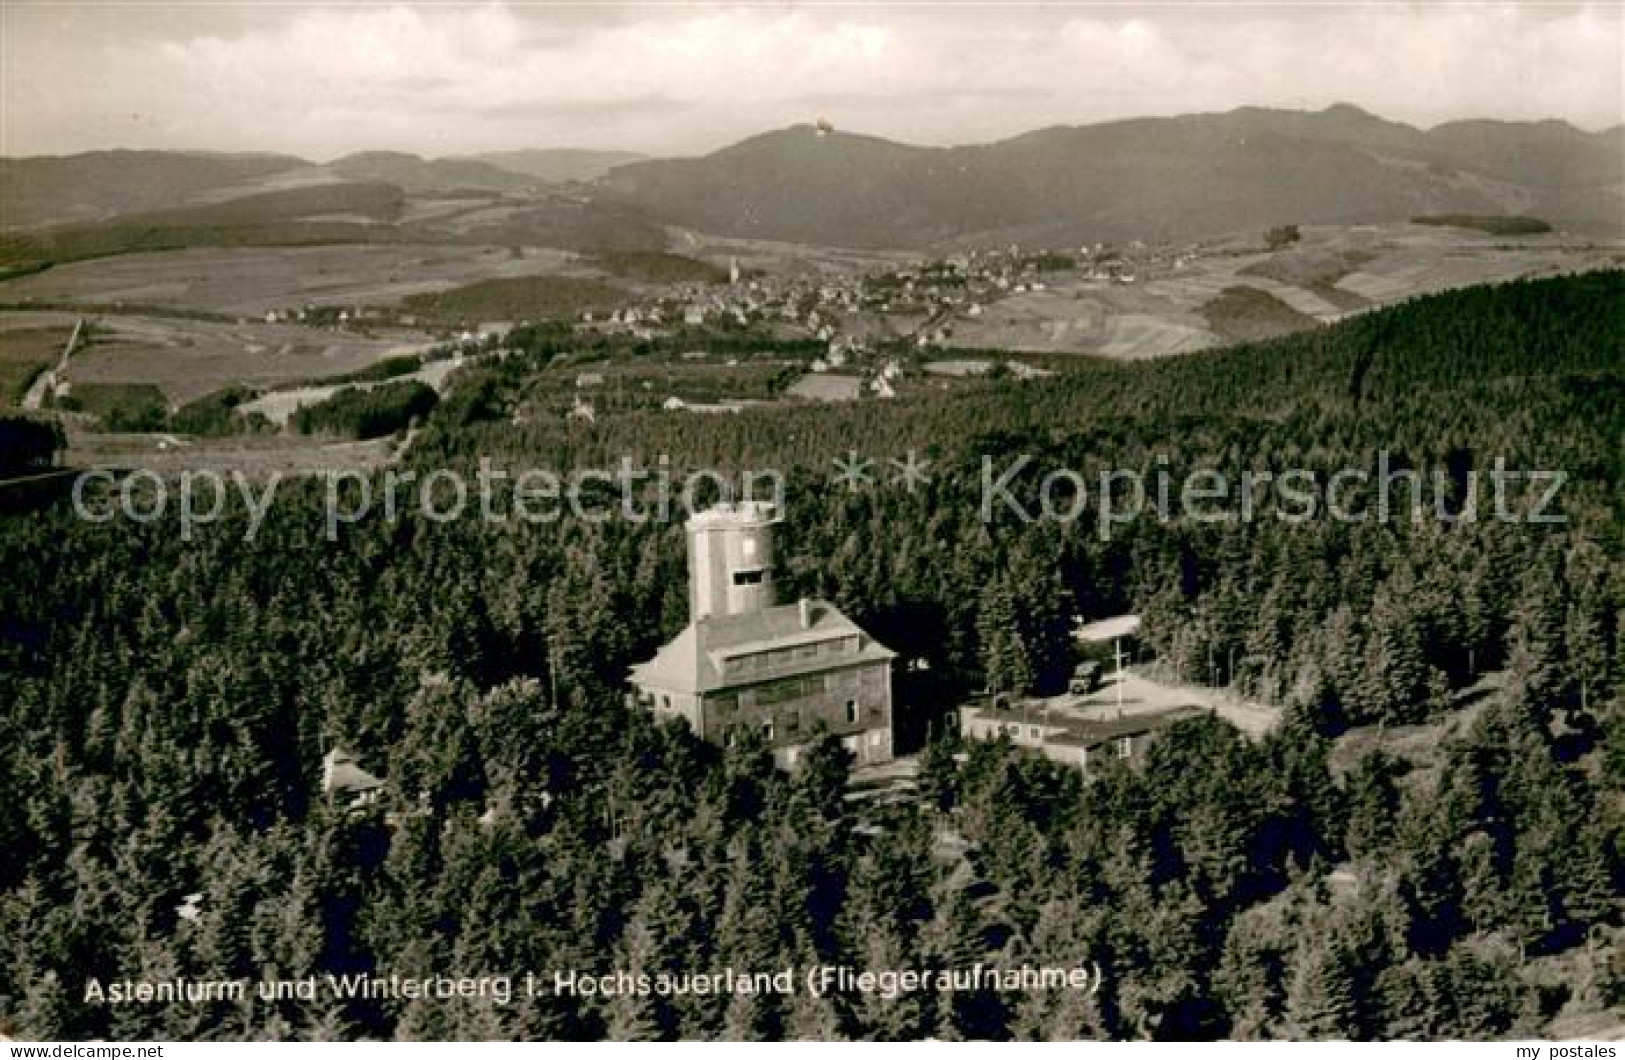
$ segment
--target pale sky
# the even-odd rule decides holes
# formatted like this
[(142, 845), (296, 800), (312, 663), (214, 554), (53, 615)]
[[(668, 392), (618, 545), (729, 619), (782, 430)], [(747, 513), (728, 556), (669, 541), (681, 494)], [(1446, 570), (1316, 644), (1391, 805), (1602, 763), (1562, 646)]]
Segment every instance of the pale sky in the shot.
[(1341, 101), (1423, 127), (1456, 118), (1563, 119), (1593, 131), (1625, 122), (1625, 8), (1617, 4), (1415, 3), (1140, 4), (788, 3), (750, 5), (561, 3), (89, 3), (0, 0), (0, 155), (32, 155), (117, 147), (279, 151), (322, 160), (361, 149), (388, 148), (433, 155), (546, 146), (618, 148), (665, 155), (702, 153), (759, 132), (825, 117), (841, 128), (923, 144), (980, 143), (1049, 125), (1259, 106), (1316, 109)]

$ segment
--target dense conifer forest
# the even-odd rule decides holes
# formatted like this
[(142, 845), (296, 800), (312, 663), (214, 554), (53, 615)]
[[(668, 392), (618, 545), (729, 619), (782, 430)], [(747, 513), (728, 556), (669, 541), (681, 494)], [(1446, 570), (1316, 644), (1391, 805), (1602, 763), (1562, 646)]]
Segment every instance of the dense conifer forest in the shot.
[[(1542, 1036), (1553, 1017), (1625, 1004), (1620, 902), (1625, 876), (1625, 728), (1620, 641), (1625, 592), (1625, 272), (1484, 287), (1424, 298), (1307, 334), (1150, 364), (1091, 364), (1046, 380), (1001, 380), (898, 401), (707, 416), (632, 411), (591, 420), (513, 416), (571, 340), (534, 328), (518, 354), (467, 369), (418, 432), (408, 468), (615, 466), (624, 454), (686, 468), (784, 470), (781, 591), (826, 596), (896, 651), (899, 743), (922, 749), (918, 798), (875, 810), (847, 801), (845, 753), (829, 739), (791, 776), (749, 739), (723, 751), (625, 705), (624, 674), (687, 621), (682, 527), (677, 522), (361, 519), (326, 539), (319, 481), (285, 482), (250, 541), (243, 511), (182, 541), (171, 522), (79, 522), (68, 503), (0, 515), (0, 1013), (15, 1035), (55, 1038), (1395, 1038)], [(1100, 991), (591, 997), (110, 1005), (85, 1001), (85, 982), (347, 974), (774, 971), (790, 966), (953, 968), (1099, 963)], [(957, 703), (990, 683), (1045, 689), (1065, 679), (1072, 620), (1141, 613), (1147, 644), (1169, 676), (1276, 705), (1282, 721), (1256, 743), (1213, 717), (1180, 723), (1138, 764), (1114, 764), (1092, 779), (1000, 744), (958, 748), (946, 720)], [(1422, 485), (1385, 519), (1362, 493), (1358, 520), (1143, 518), (1022, 521), (1008, 504), (981, 518), (984, 459), (1003, 469), (1025, 455), (1010, 495), (1036, 510), (1042, 471), (1258, 472), (1414, 469)], [(1485, 477), (1499, 459), (1507, 469), (1564, 471), (1557, 523), (1492, 518)], [(386, 781), (378, 806), (355, 812), (321, 798), (322, 755), (337, 746)], [(931, 462), (918, 489), (832, 482), (830, 461), (854, 449), (882, 464), (913, 450)], [(1519, 491), (1509, 504), (1527, 516), (1538, 492)]]

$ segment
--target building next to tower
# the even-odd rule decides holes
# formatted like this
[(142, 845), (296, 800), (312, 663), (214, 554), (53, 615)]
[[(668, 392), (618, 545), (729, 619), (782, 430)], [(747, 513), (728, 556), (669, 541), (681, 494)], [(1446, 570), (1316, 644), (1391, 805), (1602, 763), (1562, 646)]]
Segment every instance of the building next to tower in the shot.
[(792, 604), (777, 604), (773, 580), (775, 511), (768, 503), (723, 504), (692, 516), (686, 526), (690, 593), (690, 624), (650, 660), (633, 667), (629, 676), (638, 702), (660, 718), (682, 717), (703, 740), (726, 745), (745, 727), (759, 731), (781, 765), (794, 766), (804, 746), (822, 730), (838, 736), (860, 765), (889, 761), (892, 756), (891, 662), (896, 655), (826, 601), (804, 598)]

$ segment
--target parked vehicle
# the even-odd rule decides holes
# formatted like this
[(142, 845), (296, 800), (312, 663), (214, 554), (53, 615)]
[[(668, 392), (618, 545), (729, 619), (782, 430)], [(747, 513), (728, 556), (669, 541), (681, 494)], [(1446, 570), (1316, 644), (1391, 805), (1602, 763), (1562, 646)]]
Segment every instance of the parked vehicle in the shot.
[(1068, 693), (1088, 695), (1100, 687), (1103, 677), (1103, 666), (1097, 661), (1088, 661), (1077, 664), (1068, 683)]

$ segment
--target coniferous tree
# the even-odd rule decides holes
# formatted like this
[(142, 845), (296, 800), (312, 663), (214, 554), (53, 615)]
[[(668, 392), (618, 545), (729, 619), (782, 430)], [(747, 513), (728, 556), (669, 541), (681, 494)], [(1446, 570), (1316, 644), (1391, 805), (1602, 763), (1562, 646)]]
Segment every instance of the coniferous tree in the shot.
[(1015, 594), (1007, 580), (999, 576), (982, 592), (977, 617), (977, 630), (981, 648), (981, 661), (989, 692), (1022, 694), (1031, 689), (1036, 676), (1032, 650), (1023, 633)]

